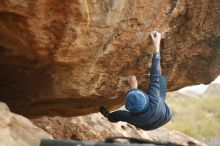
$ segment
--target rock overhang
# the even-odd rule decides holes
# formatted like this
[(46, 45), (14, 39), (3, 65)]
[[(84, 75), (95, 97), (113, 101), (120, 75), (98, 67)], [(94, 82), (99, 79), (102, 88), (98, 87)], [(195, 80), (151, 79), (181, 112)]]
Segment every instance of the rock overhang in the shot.
[(159, 1), (147, 0), (135, 1), (131, 0), (127, 1), (123, 0), (90, 1), (86, 0), (80, 1), (37, 0), (35, 1), (25, 0), (21, 2), (7, 0), (0, 2), (0, 66), (2, 69), (0, 73), (0, 100), (6, 102), (12, 111), (30, 117), (46, 115), (52, 116), (56, 115), (65, 116), (73, 116), (97, 112), (100, 105), (104, 105), (111, 109), (122, 106), (128, 86), (122, 81), (130, 75), (137, 75), (140, 88), (147, 90), (148, 76), (153, 49), (149, 34), (153, 29), (159, 29), (163, 36), (161, 52), (162, 57), (161, 60), (162, 71), (168, 78), (168, 91), (176, 90), (184, 86), (203, 83), (210, 83), (220, 72), (220, 62), (219, 58), (220, 54), (220, 19), (220, 2), (217, 0), (209, 0), (201, 2), (185, 0), (181, 1), (171, 1), (165, 0)]

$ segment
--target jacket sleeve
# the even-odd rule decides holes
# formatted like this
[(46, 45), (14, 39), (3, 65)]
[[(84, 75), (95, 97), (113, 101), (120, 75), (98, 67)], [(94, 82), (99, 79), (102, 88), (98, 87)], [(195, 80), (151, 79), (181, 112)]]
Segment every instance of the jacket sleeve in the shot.
[(160, 77), (161, 73), (160, 64), (160, 54), (161, 53), (157, 52), (153, 54), (151, 67), (150, 72), (150, 80), (148, 94), (150, 95), (151, 101), (156, 102), (156, 103), (159, 102), (160, 94)]

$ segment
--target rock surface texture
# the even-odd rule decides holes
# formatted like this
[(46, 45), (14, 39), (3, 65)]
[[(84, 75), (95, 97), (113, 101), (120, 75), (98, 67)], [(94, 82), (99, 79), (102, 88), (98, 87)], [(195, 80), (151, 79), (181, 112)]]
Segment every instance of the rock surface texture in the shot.
[(97, 142), (104, 141), (105, 138), (110, 137), (131, 137), (135, 138), (148, 140), (154, 144), (167, 145), (171, 145), (198, 146), (205, 146), (207, 145), (191, 137), (184, 135), (184, 134), (174, 130), (173, 131), (169, 131), (163, 128), (151, 131), (145, 131), (138, 129), (133, 126), (123, 122), (120, 122), (116, 124), (111, 123), (104, 118), (99, 114), (91, 114), (91, 115), (75, 117), (73, 118), (69, 118), (55, 117), (53, 118), (49, 117), (45, 117), (33, 120), (33, 123), (42, 128), (46, 131), (52, 135), (57, 139), (69, 139), (89, 141)]
[(161, 64), (164, 74), (168, 76), (168, 87), (169, 91), (175, 90), (187, 85), (211, 82), (220, 72), (220, 0), (214, 0), (99, 0), (0, 0), (0, 100), (6, 102), (13, 112), (21, 114), (29, 117), (35, 117), (45, 115), (53, 116), (57, 115), (66, 116), (73, 116), (91, 113), (97, 111), (97, 107), (104, 105), (111, 109), (118, 107), (123, 104), (124, 96), (129, 87), (122, 81), (130, 75), (137, 75), (140, 88), (147, 89), (149, 68), (153, 51), (152, 44), (149, 36), (150, 30), (159, 29), (163, 35), (162, 49), (161, 51), (162, 57)]
[(11, 113), (9, 109), (5, 103), (0, 102), (0, 146), (39, 146), (40, 142), (42, 138), (46, 138), (49, 139), (53, 137), (47, 133), (43, 130), (32, 124), (32, 122), (26, 118), (22, 116)]

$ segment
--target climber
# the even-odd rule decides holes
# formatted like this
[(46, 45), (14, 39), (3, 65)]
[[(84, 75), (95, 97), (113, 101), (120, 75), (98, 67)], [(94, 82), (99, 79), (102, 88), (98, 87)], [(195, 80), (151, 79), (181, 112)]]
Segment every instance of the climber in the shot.
[(162, 81), (161, 79), (160, 58), (160, 47), (161, 35), (158, 31), (154, 31), (151, 33), (151, 37), (153, 41), (155, 47), (155, 51), (152, 58), (152, 62), (150, 72), (150, 80), (148, 92), (144, 92), (143, 90), (139, 89), (138, 88), (138, 83), (136, 77), (137, 76), (132, 76), (129, 81), (131, 89), (128, 92), (125, 99), (125, 108), (128, 110), (118, 110), (113, 112), (109, 112), (105, 107), (101, 106), (99, 109), (100, 113), (104, 116), (110, 121), (116, 123), (114, 122), (122, 121), (127, 122), (135, 126), (144, 130), (152, 130), (160, 127), (167, 123), (171, 119), (172, 115), (170, 110), (168, 106), (165, 101), (166, 93), (166, 89), (165, 91), (165, 95), (162, 96), (162, 95), (160, 87), (164, 88), (165, 87), (161, 86), (161, 82), (163, 82), (166, 86), (166, 81), (164, 82), (164, 77)]

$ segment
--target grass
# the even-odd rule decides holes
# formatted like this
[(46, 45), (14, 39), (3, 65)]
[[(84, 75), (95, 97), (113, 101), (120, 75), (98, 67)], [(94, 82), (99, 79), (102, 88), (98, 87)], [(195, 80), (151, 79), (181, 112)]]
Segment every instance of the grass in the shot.
[(173, 118), (165, 127), (169, 129), (174, 129), (196, 138), (201, 137), (211, 137), (220, 136), (220, 96), (215, 96), (209, 95), (211, 96), (198, 98), (186, 97), (175, 97), (177, 98), (171, 97), (167, 97), (167, 102), (171, 109), (173, 113)]

